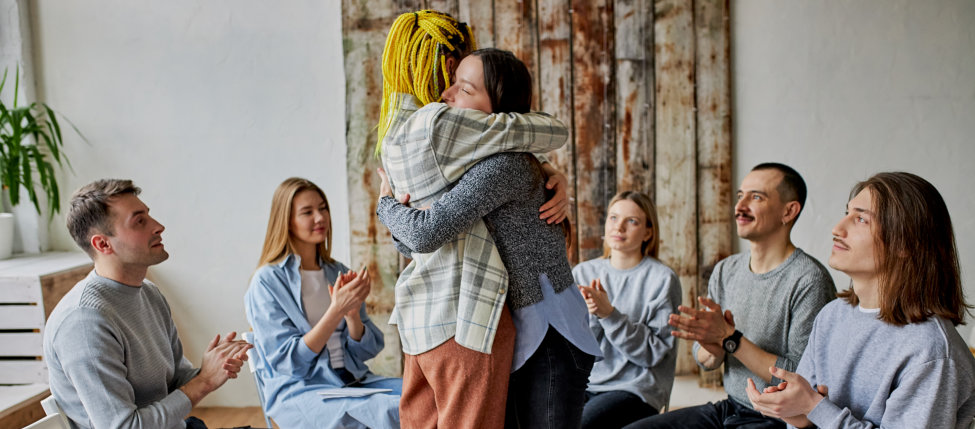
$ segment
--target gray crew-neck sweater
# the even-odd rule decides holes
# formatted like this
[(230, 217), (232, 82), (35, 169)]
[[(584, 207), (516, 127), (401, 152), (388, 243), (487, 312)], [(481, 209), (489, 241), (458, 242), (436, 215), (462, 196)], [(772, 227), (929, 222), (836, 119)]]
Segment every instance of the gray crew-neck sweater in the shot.
[(155, 285), (145, 280), (140, 287), (128, 286), (97, 275), (94, 270), (63, 297), (50, 316), (44, 334), (44, 354), (48, 366), (52, 394), (75, 428), (185, 428), (184, 419), (191, 409), (191, 401), (179, 388), (198, 373), (186, 359), (167, 302)]
[[(832, 279), (824, 267), (815, 259), (797, 248), (781, 265), (766, 273), (756, 274), (749, 269), (750, 252), (744, 252), (730, 256), (717, 264), (709, 281), (709, 296), (726, 310), (731, 310), (738, 330), (761, 349), (777, 356), (775, 366), (794, 372), (805, 348), (816, 315), (829, 302), (835, 298), (836, 291)], [(724, 386), (729, 397), (742, 404), (751, 407), (746, 392), (747, 379), (752, 378), (760, 391), (769, 385), (732, 355), (725, 356)], [(695, 342), (694, 353), (695, 359), (699, 345)], [(777, 384), (780, 380), (773, 378), (773, 384)]]
[(594, 315), (589, 315), (589, 324), (605, 359), (595, 363), (590, 376), (588, 390), (594, 392), (625, 391), (636, 395), (648, 404), (658, 410), (667, 405), (673, 385), (676, 361), (676, 341), (667, 322), (670, 314), (676, 313), (681, 300), (680, 282), (673, 270), (652, 257), (645, 257), (638, 265), (624, 270), (614, 268), (607, 257), (582, 262), (572, 270), (576, 284), (588, 285), (593, 279), (600, 279), (615, 310), (607, 317), (601, 319)]
[(813, 385), (822, 384), (828, 386), (828, 398), (821, 401), (806, 417), (820, 428), (863, 428), (884, 427), (893, 428), (968, 429), (975, 415), (975, 359), (951, 322), (934, 315), (923, 322), (897, 326), (878, 320), (878, 312), (867, 312), (840, 299), (825, 306), (816, 319), (808, 345), (796, 371)]

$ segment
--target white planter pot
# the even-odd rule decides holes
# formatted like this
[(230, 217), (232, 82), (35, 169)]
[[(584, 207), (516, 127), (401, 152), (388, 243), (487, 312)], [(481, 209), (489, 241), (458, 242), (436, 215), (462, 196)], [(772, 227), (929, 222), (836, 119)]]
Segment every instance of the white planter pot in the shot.
[(15, 222), (14, 215), (10, 213), (0, 213), (0, 259), (6, 259), (10, 257), (12, 253), (14, 240), (14, 228)]

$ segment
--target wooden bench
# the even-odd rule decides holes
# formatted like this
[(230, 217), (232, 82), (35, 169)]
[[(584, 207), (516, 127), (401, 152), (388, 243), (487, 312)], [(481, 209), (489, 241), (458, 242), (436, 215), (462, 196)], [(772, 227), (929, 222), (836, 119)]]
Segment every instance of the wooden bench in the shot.
[(12, 258), (0, 261), (0, 427), (22, 427), (45, 415), (39, 401), (49, 395), (47, 367), (43, 361), (43, 334), (45, 321), (59, 301), (73, 286), (90, 272), (93, 266), (88, 256), (78, 252), (49, 252), (40, 254), (17, 255)]

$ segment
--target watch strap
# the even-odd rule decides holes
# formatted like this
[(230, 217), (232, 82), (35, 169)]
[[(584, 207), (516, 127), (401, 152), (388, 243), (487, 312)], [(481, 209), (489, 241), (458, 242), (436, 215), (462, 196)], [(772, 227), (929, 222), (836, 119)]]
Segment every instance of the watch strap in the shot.
[(740, 344), (740, 341), (743, 335), (742, 332), (736, 329), (733, 334), (729, 336), (722, 341), (722, 346), (727, 353), (732, 354), (736, 352)]

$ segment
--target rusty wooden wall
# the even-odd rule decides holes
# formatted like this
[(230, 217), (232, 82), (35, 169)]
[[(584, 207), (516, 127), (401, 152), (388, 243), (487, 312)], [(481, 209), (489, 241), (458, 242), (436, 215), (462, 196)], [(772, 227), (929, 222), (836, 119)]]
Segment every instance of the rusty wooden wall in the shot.
[[(534, 106), (571, 124), (570, 143), (551, 155), (552, 162), (570, 178), (570, 194), (575, 200), (570, 217), (577, 228), (571, 255), (573, 263), (601, 255), (603, 223), (608, 201), (620, 190), (641, 190), (652, 196), (658, 206), (661, 259), (680, 275), (686, 304), (706, 292), (706, 277), (714, 263), (730, 254), (732, 245), (731, 128), (729, 34), (729, 0), (343, 0), (343, 39), (345, 55), (349, 191), (353, 265), (367, 263), (377, 279), (369, 304), (378, 321), (385, 322), (392, 304), (392, 289), (399, 266), (388, 232), (375, 218), (377, 160), (372, 156), (382, 90), (380, 59), (387, 30), (398, 13), (427, 8), (445, 11), (472, 25), (480, 47), (498, 47), (512, 51), (532, 69), (536, 94)], [(376, 364), (383, 373), (397, 373), (399, 366), (398, 342), (392, 329), (388, 330), (387, 351)], [(677, 372), (686, 373), (695, 370), (687, 345), (682, 342)]]

